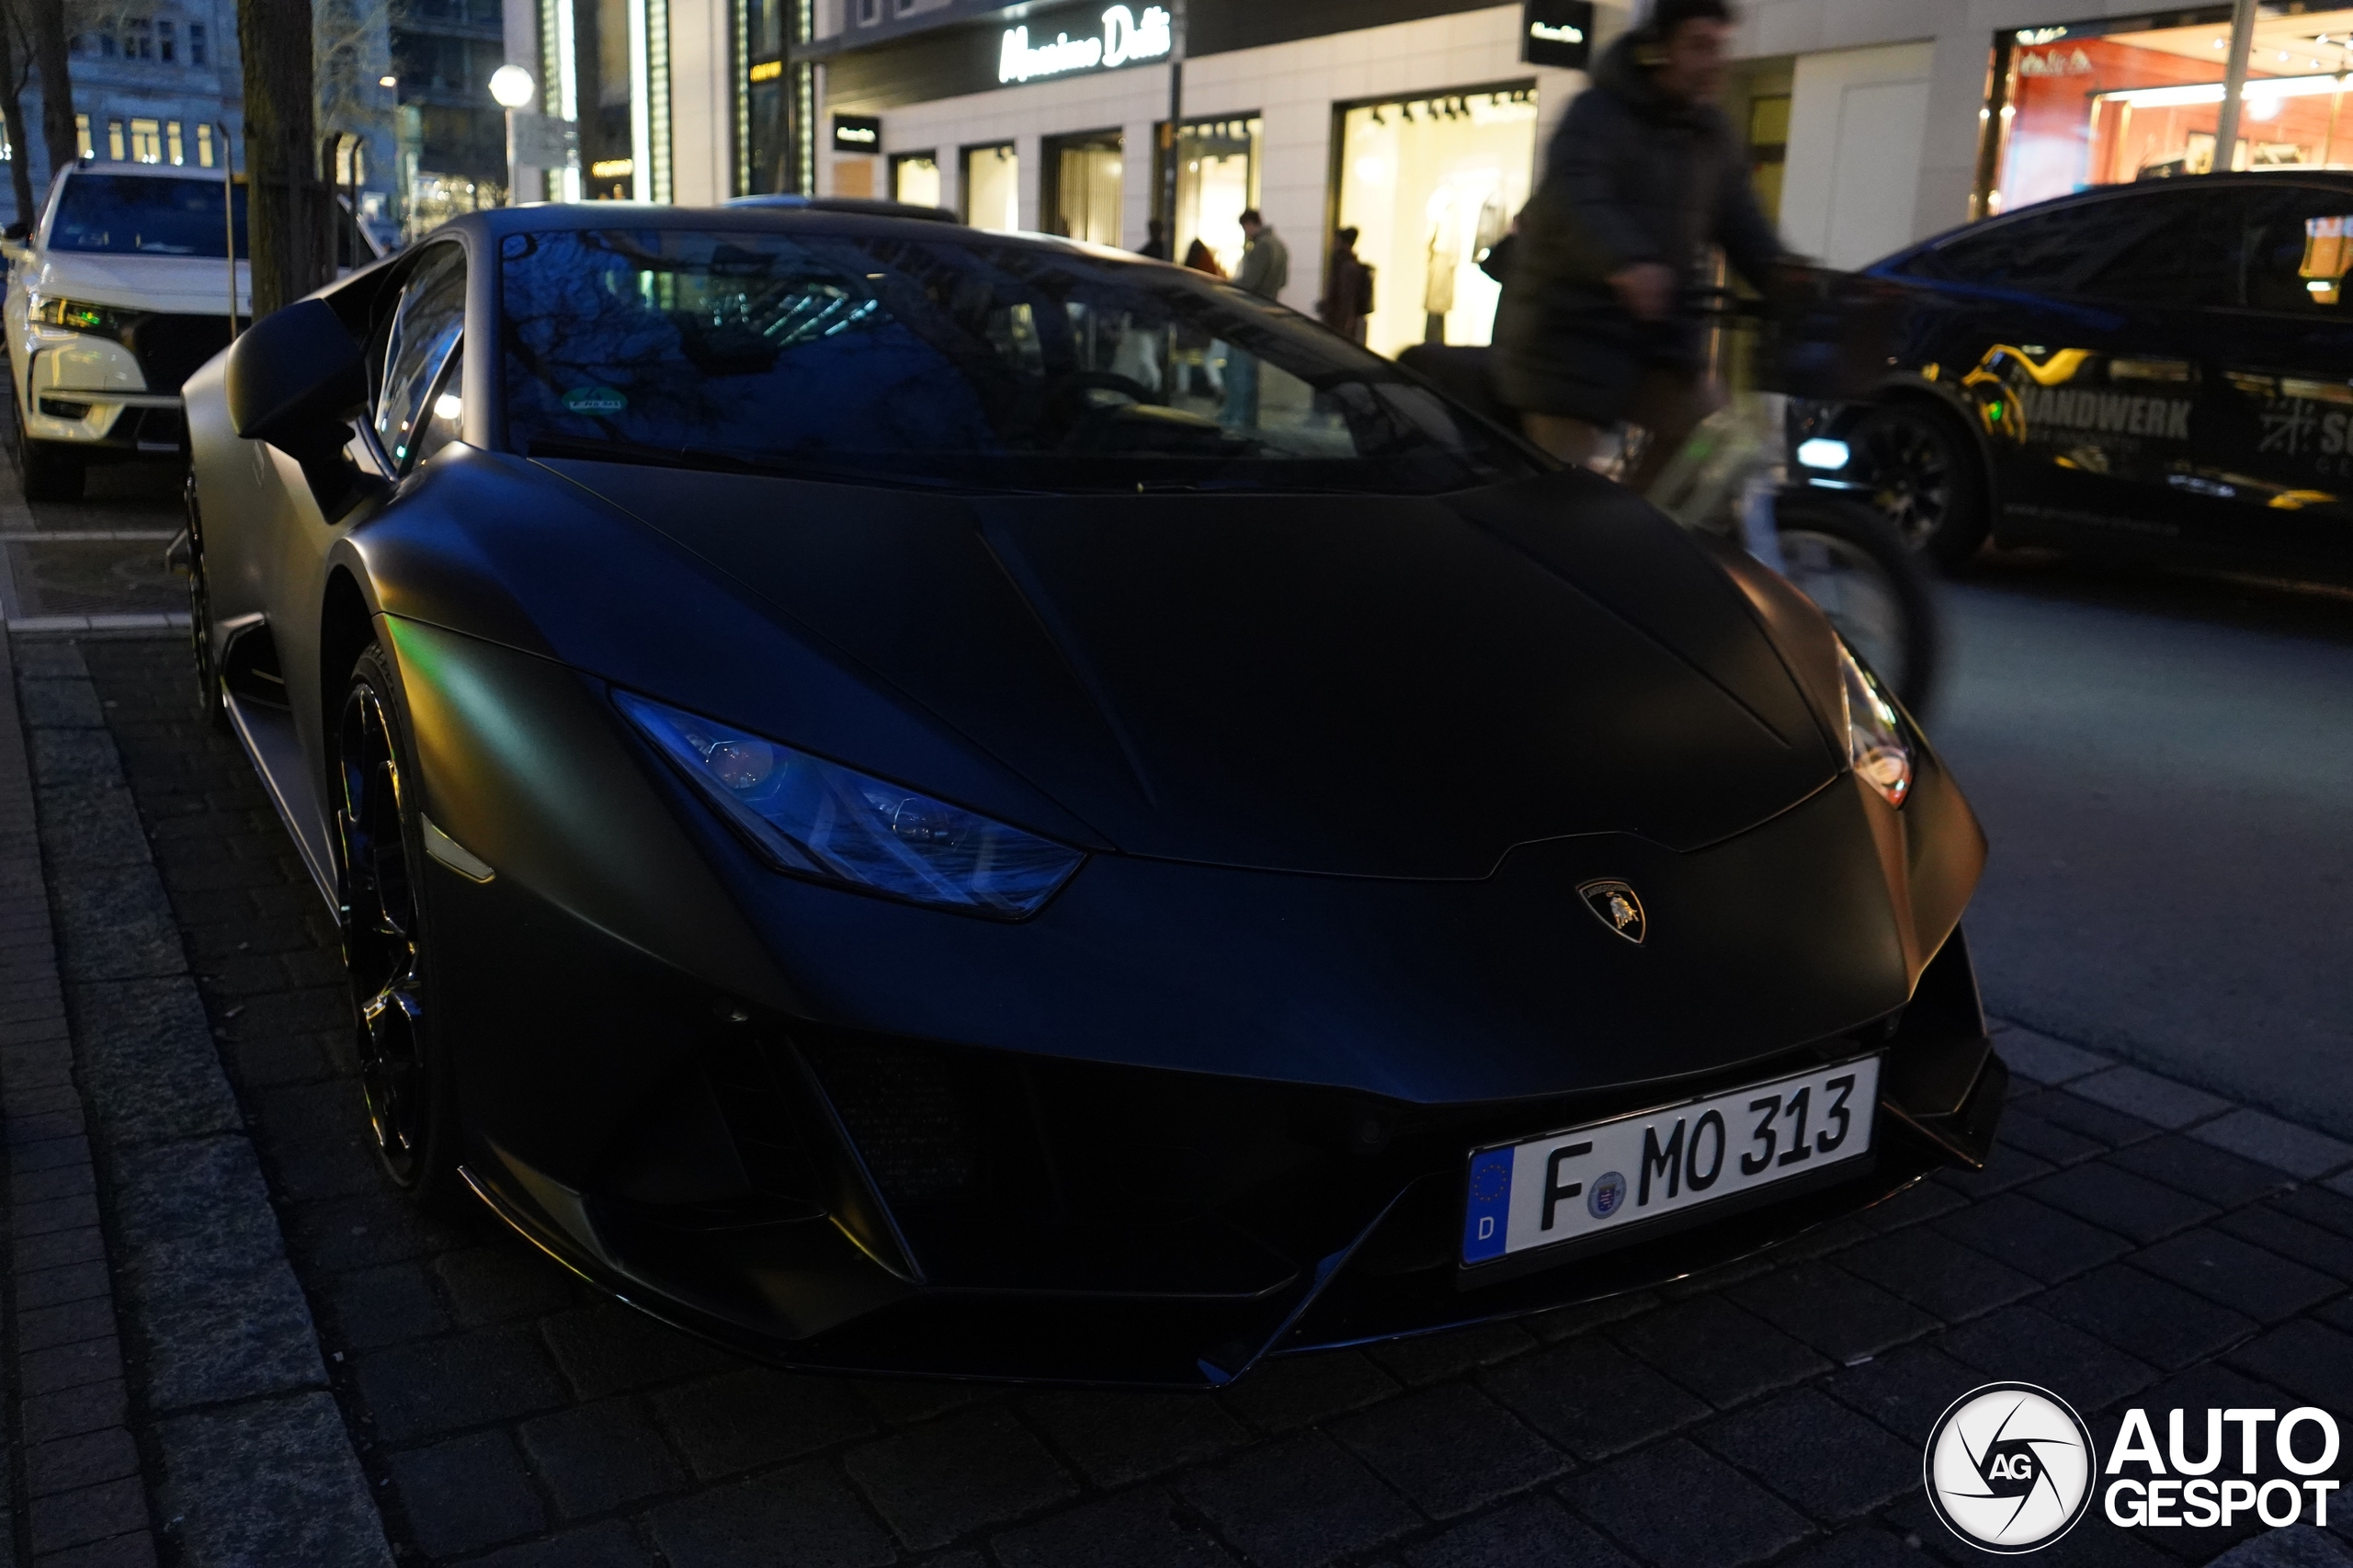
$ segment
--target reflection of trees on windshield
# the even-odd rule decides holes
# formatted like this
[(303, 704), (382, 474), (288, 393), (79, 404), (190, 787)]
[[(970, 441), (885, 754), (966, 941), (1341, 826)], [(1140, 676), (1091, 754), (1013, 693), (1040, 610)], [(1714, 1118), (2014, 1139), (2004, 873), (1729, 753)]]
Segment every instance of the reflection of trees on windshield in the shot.
[[(502, 252), (509, 426), (518, 446), (547, 439), (575, 451), (597, 441), (646, 452), (822, 463), (902, 480), (1082, 489), (1200, 483), (1456, 488), (1519, 460), (1461, 426), (1444, 404), (1351, 345), (1216, 283), (1035, 245), (904, 236), (786, 235), (749, 229), (724, 233), (665, 230), (558, 232), (508, 236)], [(1221, 394), (1246, 373), (1249, 399)], [(1375, 475), (1371, 462), (1415, 471)]]

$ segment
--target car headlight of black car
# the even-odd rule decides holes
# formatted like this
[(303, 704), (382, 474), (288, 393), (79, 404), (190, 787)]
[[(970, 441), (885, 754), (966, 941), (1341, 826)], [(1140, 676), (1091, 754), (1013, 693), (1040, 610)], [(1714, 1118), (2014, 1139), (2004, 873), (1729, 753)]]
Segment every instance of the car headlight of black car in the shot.
[(1901, 806), (1908, 794), (1913, 779), (1914, 756), (1901, 717), (1879, 689), (1874, 679), (1841, 642), (1838, 648), (1842, 680), (1842, 707), (1849, 761), (1858, 774), (1893, 805)]
[(630, 693), (616, 691), (615, 699), (632, 722), (780, 869), (916, 903), (1004, 919), (1019, 919), (1035, 912), (1067, 881), (1085, 858), (1082, 852), (790, 747)]

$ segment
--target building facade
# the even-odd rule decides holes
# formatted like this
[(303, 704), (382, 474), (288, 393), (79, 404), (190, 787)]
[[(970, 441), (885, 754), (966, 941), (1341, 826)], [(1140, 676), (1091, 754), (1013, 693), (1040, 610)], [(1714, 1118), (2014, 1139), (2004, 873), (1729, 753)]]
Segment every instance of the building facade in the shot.
[[(69, 62), (82, 157), (94, 162), (244, 169), (244, 92), (234, 0), (131, 0), (128, 6), (70, 9)], [(314, 16), (316, 114), (325, 173), (340, 187), (358, 193), (360, 213), (389, 235), (399, 205), (397, 94), (392, 85), (393, 18), (402, 6), (448, 4), (453, 0), (315, 0)], [(36, 196), (45, 193), (48, 165), (40, 132), (43, 111), (39, 80), (28, 72), (21, 100), (26, 126), (9, 126), (0, 156), (31, 156)], [(0, 204), (14, 221), (14, 196), (9, 182), (0, 179)]]
[[(1243, 207), (1257, 206), (1291, 247), (1290, 304), (1314, 307), (1333, 232), (1349, 226), (1376, 277), (1370, 342), (1388, 352), (1416, 341), (1483, 342), (1495, 297), (1477, 261), (1528, 196), (1552, 125), (1589, 78), (1584, 67), (1635, 19), (1626, 0), (506, 0), (508, 51), (540, 75), (548, 111), (580, 121), (584, 163), (559, 193), (702, 203), (749, 191), (804, 189), (942, 204), (982, 227), (1037, 229), (1132, 249), (1144, 244), (1149, 219), (1168, 216), (1178, 259), (1199, 240), (1214, 265), (1232, 267)], [(2082, 187), (2211, 167), (2229, 49), (2229, 3), (2157, 7), (2120, 0), (1746, 0), (1728, 111), (1748, 144), (1756, 187), (1794, 250), (1852, 267), (1947, 227)], [(2353, 9), (2309, 0), (2265, 0), (2256, 33), (2239, 163), (2353, 164), (2353, 125), (2342, 124)]]

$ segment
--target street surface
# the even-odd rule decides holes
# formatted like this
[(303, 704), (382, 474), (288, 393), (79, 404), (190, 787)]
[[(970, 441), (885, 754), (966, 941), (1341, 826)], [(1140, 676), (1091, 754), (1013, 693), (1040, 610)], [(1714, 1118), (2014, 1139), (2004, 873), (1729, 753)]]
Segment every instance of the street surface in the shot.
[(1949, 592), (1955, 674), (1929, 728), (1984, 822), (1993, 856), (1968, 924), (1989, 1009), (2034, 1028), (2350, 1137), (2353, 1131), (2353, 597), (2029, 560), (1982, 568)]
[[(1920, 1494), (1921, 1441), (1950, 1400), (1994, 1378), (2044, 1383), (2084, 1410), (2105, 1447), (2126, 1405), (2353, 1410), (2353, 1146), (2304, 1130), (2347, 1127), (2346, 881), (2353, 838), (2353, 602), (2027, 562), (1982, 571), (1951, 596), (1960, 647), (1935, 732), (1993, 835), (1995, 862), (1970, 930), (2016, 1081), (1998, 1157), (1716, 1278), (1508, 1325), (1272, 1364), (1222, 1396), (1162, 1397), (811, 1378), (746, 1365), (589, 1291), (481, 1211), (427, 1222), (394, 1200), (364, 1150), (333, 929), (242, 754), (199, 714), (177, 640), (22, 631), (10, 637), (74, 1050), (99, 1175), (94, 1228), (121, 1284), (102, 1314), (108, 1270), (28, 1251), (23, 1216), (58, 1130), (20, 1110), (13, 1005), (0, 998), (0, 1067), (19, 1220), (8, 1293), (21, 1560), (146, 1562), (126, 1541), (179, 1562), (381, 1562), (281, 1545), (296, 1520), (232, 1517), (249, 1492), (239, 1431), (311, 1407), (328, 1423), (255, 1465), (351, 1471), (345, 1496), (373, 1500), (394, 1561), (526, 1568), (927, 1563), (945, 1568), (1507, 1568), (1559, 1564), (1854, 1568), (1979, 1561), (1932, 1519)], [(160, 608), (156, 541), (10, 542), (10, 619), (105, 613), (101, 603), (31, 597), (119, 580), (129, 608)], [(199, 1005), (235, 1106), (182, 1137), (140, 1082), (166, 1006), (116, 1003), (176, 987)], [(2124, 1532), (2095, 1517), (2037, 1561), (2141, 1568), (2211, 1561), (2256, 1528)], [(74, 509), (0, 505), (14, 528), (174, 531), (170, 485), (129, 478)], [(141, 1199), (138, 1140), (153, 1147), (254, 1150), (267, 1205), (224, 1182)], [(165, 1249), (144, 1240), (174, 1222), (299, 1281), (300, 1302), (245, 1301), (208, 1244)], [(2334, 1537), (2247, 1562), (2353, 1563), (2353, 1504), (2332, 1511)], [(226, 1300), (252, 1314), (235, 1356), (188, 1354)]]

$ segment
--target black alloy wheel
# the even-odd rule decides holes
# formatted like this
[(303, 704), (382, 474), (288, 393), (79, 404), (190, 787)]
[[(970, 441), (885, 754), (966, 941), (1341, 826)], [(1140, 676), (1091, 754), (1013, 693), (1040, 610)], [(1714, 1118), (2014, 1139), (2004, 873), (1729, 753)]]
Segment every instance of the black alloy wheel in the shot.
[(199, 701), (214, 728), (226, 729), (228, 722), (219, 665), (210, 640), (212, 621), (196, 482), (192, 472), (186, 482), (185, 492), (191, 651)]
[(439, 1205), (457, 1185), (451, 1099), (430, 1013), (430, 960), (426, 941), (420, 883), (424, 864), (404, 719), (392, 667), (381, 650), (371, 647), (355, 663), (335, 737), (345, 960), (356, 1017), (356, 1046), (368, 1119), (378, 1155), (393, 1182), (423, 1206)]
[(1848, 441), (1853, 453), (1849, 471), (1870, 487), (1866, 494), (1909, 546), (1949, 568), (1964, 564), (1982, 545), (1988, 529), (1986, 482), (1979, 456), (1954, 424), (1934, 409), (1911, 401), (1898, 401), (1873, 409), (1855, 427)]

